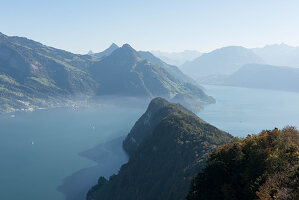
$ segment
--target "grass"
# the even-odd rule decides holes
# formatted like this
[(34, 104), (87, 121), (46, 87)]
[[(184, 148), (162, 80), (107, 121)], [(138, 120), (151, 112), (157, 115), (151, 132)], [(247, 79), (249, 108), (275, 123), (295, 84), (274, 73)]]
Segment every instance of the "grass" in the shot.
[(45, 86), (50, 87), (57, 88), (57, 86), (50, 82), (48, 79), (40, 77), (30, 77), (30, 79), (35, 81)]
[(12, 78), (3, 74), (0, 74), (0, 80), (1, 80), (12, 85), (14, 85), (19, 86), (19, 83), (18, 83)]

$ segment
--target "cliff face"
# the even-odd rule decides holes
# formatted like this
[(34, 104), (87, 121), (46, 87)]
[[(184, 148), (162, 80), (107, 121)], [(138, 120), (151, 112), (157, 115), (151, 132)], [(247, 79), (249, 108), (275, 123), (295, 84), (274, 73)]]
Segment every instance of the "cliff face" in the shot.
[(140, 199), (144, 200), (149, 199), (184, 199), (188, 192), (192, 178), (203, 168), (210, 152), (216, 147), (231, 140), (232, 136), (220, 130), (198, 118), (197, 116), (183, 107), (177, 104), (170, 103), (160, 97), (152, 100), (145, 114), (138, 120), (125, 140), (123, 144), (124, 148), (130, 155), (130, 159), (128, 163), (122, 166), (118, 174), (110, 177), (109, 181), (101, 177), (98, 185), (94, 186), (89, 192), (87, 196), (89, 200), (98, 199), (120, 199), (124, 200), (128, 199)]

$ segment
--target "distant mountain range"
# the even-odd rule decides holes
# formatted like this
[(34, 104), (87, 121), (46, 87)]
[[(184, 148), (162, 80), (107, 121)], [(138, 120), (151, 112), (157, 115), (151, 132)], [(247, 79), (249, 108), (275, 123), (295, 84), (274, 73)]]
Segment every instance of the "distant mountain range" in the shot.
[(180, 67), (183, 72), (195, 79), (201, 79), (210, 76), (218, 75), (223, 74), (228, 74), (232, 73), (236, 71), (245, 64), (252, 63), (263, 63), (263, 59), (258, 56), (251, 50), (243, 47), (237, 46), (231, 46), (215, 50), (209, 53), (205, 53), (194, 60), (190, 62), (187, 62)]
[(233, 86), (253, 88), (269, 89), (299, 92), (299, 68), (284, 67), (268, 65), (256, 64), (247, 64), (242, 67), (236, 72), (229, 75), (222, 75), (208, 78), (202, 81), (202, 83), (208, 84)]
[(188, 61), (191, 61), (198, 57), (202, 55), (200, 52), (192, 50), (186, 50), (182, 52), (167, 52), (155, 51), (151, 51), (154, 55), (162, 60), (167, 63), (172, 65), (179, 66), (183, 64)]
[(103, 177), (100, 177), (97, 185), (90, 189), (87, 195), (87, 200), (130, 200), (134, 199), (153, 200), (178, 200), (185, 199), (188, 193), (192, 179), (204, 168), (205, 163), (213, 149), (223, 144), (228, 142), (232, 139), (231, 135), (218, 129), (202, 120), (190, 111), (180, 105), (171, 103), (161, 98), (156, 98), (151, 101), (146, 111), (138, 120), (127, 136), (123, 143), (124, 150), (131, 156), (128, 163), (123, 165), (117, 175), (112, 175), (108, 180)]
[(242, 47), (234, 46), (226, 47), (212, 51), (212, 52), (203, 54), (194, 60), (183, 64), (180, 68), (182, 71), (200, 83), (205, 84), (230, 85), (234, 86), (258, 88), (283, 90), (288, 91), (299, 91), (299, 82), (298, 71), (295, 67), (299, 68), (299, 48), (290, 46), (283, 44), (278, 45), (268, 45), (262, 48), (249, 49)]
[(262, 48), (255, 48), (251, 50), (257, 55), (261, 57), (265, 62), (266, 63), (271, 65), (284, 66), (295, 67), (299, 68), (299, 47), (294, 47), (281, 43), (283, 44), (280, 44), (268, 45)]
[(75, 99), (88, 99), (103, 95), (145, 97), (151, 98), (157, 96), (161, 96), (183, 104), (188, 107), (193, 109), (197, 109), (205, 104), (214, 102), (213, 98), (206, 95), (200, 87), (195, 84), (193, 80), (185, 75), (176, 67), (168, 65), (152, 55), (148, 52), (137, 52), (130, 45), (126, 44), (121, 47), (113, 44), (106, 50), (102, 52), (88, 55), (80, 55), (46, 46), (42, 44), (26, 38), (18, 37), (10, 37), (0, 33), (0, 112), (6, 112), (23, 109), (32, 109), (41, 107), (64, 106)]

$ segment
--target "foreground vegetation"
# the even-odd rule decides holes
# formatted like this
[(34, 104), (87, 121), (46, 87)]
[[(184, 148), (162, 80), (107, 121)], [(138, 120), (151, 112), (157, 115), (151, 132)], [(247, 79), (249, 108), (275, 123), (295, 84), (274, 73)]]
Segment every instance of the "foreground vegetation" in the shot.
[(275, 129), (271, 131), (263, 131), (257, 135), (250, 135), (243, 139), (236, 139), (229, 143), (221, 146), (212, 153), (203, 172), (199, 173), (193, 181), (187, 200), (215, 200), (219, 199), (230, 200), (251, 200), (255, 199), (266, 200), (299, 200), (299, 132), (293, 127), (287, 127), (282, 130)]

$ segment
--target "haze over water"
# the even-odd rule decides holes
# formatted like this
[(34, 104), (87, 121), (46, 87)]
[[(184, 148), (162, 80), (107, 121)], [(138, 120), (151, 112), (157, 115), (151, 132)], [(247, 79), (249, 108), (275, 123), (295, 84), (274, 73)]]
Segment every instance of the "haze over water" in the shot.
[[(19, 200), (30, 199), (57, 200), (61, 200), (65, 199), (63, 194), (56, 189), (63, 183), (63, 179), (82, 169), (97, 165), (94, 161), (89, 160), (78, 155), (78, 153), (89, 149), (101, 143), (104, 143), (115, 138), (126, 135), (142, 112), (144, 110), (125, 107), (117, 107), (109, 106), (98, 108), (82, 108), (74, 110), (61, 108), (49, 110), (40, 110), (32, 112), (23, 112), (14, 113), (15, 117), (12, 114), (0, 116), (0, 169), (1, 173), (0, 184), (0, 199)], [(117, 166), (106, 166), (106, 168), (110, 168), (113, 173), (117, 172), (120, 164)], [(94, 184), (98, 177), (95, 177)], [(102, 174), (106, 176), (111, 174)]]
[[(0, 169), (1, 173), (0, 184), (0, 199), (19, 200), (23, 199), (64, 200), (64, 195), (56, 189), (63, 184), (64, 179), (83, 169), (89, 168), (96, 165), (95, 162), (79, 156), (78, 153), (88, 150), (99, 144), (107, 142), (115, 138), (126, 135), (137, 120), (145, 110), (146, 106), (136, 108), (124, 106), (106, 106), (98, 108), (60, 109), (42, 110), (31, 112), (20, 112), (0, 116)], [(198, 114), (201, 118), (223, 130), (228, 132), (235, 136), (243, 137), (251, 133), (256, 133), (264, 129), (282, 128), (286, 125), (293, 125), (299, 127), (299, 93), (231, 87), (215, 86), (205, 86), (208, 94), (214, 97), (218, 103), (206, 107), (203, 111)], [(121, 164), (126, 161), (125, 154), (119, 153), (122, 158), (121, 162), (101, 163), (103, 169), (109, 169), (109, 174), (104, 170), (90, 181), (94, 183), (100, 174), (108, 177), (113, 173), (117, 172)]]

